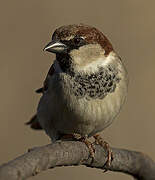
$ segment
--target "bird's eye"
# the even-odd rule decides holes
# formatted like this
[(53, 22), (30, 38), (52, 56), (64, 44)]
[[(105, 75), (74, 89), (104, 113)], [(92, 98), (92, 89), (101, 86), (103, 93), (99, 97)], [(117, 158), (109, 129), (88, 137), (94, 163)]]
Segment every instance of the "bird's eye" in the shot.
[(74, 39), (74, 43), (77, 44), (82, 44), (80, 43), (84, 42), (84, 38), (80, 37), (75, 37)]

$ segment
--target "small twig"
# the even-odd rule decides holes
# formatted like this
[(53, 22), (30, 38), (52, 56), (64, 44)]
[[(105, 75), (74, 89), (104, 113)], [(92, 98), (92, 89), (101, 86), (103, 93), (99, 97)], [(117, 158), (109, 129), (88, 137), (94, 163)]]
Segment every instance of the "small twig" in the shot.
[(91, 158), (89, 158), (89, 151), (84, 143), (72, 141), (61, 141), (63, 142), (58, 142), (44, 146), (31, 149), (30, 151), (19, 157), (7, 163), (0, 166), (0, 180), (22, 180), (35, 175), (39, 173), (44, 170), (45, 170), (59, 166), (63, 166), (80, 165), (82, 164), (88, 167), (96, 168), (113, 171), (116, 171), (129, 174), (136, 178), (138, 180), (155, 180), (155, 164), (148, 156), (143, 154), (143, 153), (132, 151), (120, 149), (112, 148), (114, 159), (112, 162), (110, 167), (104, 167), (104, 165), (107, 160), (106, 153), (103, 148), (98, 145), (95, 145), (96, 152), (95, 153), (95, 160), (91, 165)]

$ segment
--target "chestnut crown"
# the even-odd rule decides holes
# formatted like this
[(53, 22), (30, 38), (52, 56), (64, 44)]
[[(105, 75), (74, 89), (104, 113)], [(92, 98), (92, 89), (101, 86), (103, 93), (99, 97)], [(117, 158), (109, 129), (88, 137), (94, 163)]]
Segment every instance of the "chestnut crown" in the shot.
[(52, 41), (58, 41), (68, 46), (69, 46), (70, 49), (77, 49), (82, 46), (86, 44), (98, 44), (104, 49), (105, 53), (105, 55), (108, 55), (113, 49), (112, 45), (103, 33), (94, 27), (82, 24), (74, 24), (72, 25), (66, 25), (59, 28), (55, 30), (52, 37)]

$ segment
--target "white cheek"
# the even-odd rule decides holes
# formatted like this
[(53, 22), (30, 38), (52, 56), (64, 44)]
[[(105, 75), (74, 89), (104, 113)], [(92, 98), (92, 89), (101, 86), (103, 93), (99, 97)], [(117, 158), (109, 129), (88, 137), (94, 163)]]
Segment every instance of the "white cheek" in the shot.
[(75, 49), (70, 52), (70, 56), (71, 56), (75, 65), (80, 66), (85, 66), (90, 63), (97, 60), (95, 59), (99, 57), (103, 54), (104, 54), (104, 50), (102, 49), (100, 45), (94, 44), (91, 44), (83, 46), (78, 49)]
[[(95, 60), (89, 61), (83, 65), (80, 65), (84, 63), (82, 62), (86, 60), (85, 59), (78, 57), (77, 58), (77, 62), (78, 62), (75, 67), (77, 71), (82, 72), (88, 72), (86, 73), (91, 72), (89, 73), (98, 71), (98, 67), (104, 67), (110, 64), (116, 57), (115, 58), (115, 54), (116, 53), (112, 52), (107, 56), (106, 55), (105, 57), (103, 52), (100, 56), (96, 57), (95, 56)], [(88, 58), (87, 56), (86, 58)]]
[(95, 61), (94, 61), (91, 63), (82, 68), (81, 70), (87, 72), (94, 72), (98, 71), (98, 67), (104, 67), (108, 65), (112, 61), (113, 57), (111, 57), (110, 55), (106, 57), (104, 56), (100, 57)]

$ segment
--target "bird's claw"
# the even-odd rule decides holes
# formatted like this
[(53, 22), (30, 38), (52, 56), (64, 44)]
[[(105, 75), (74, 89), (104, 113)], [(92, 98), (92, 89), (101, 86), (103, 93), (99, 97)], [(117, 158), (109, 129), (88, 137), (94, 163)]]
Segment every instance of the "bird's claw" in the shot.
[[(111, 164), (111, 162), (112, 162), (114, 157), (113, 156), (112, 150), (111, 149), (108, 143), (102, 139), (99, 135), (95, 135), (93, 136), (95, 139), (95, 143), (103, 147), (107, 152), (107, 160), (104, 165), (104, 167), (105, 167), (109, 168)], [(108, 170), (103, 171), (105, 172)]]
[(88, 147), (90, 154), (91, 159), (92, 157), (92, 161), (94, 161), (95, 153), (95, 148), (93, 144), (94, 143), (92, 143), (89, 141), (87, 136), (84, 136), (84, 137), (79, 134), (74, 133), (73, 135), (75, 139), (84, 143), (86, 143), (84, 144)]
[[(67, 139), (72, 139), (83, 142), (88, 147), (90, 154), (91, 159), (92, 157), (92, 163), (94, 162), (95, 156), (95, 148), (93, 143), (89, 141), (87, 136), (81, 136), (80, 134), (74, 133), (72, 134), (67, 134), (63, 135), (61, 139), (65, 140), (65, 139), (69, 140)], [(95, 143), (103, 147), (107, 152), (107, 161), (105, 163), (104, 167), (105, 167), (109, 168), (113, 159), (113, 154), (111, 149), (108, 143), (105, 141), (97, 134), (98, 135), (95, 135), (93, 136), (95, 140)], [(104, 172), (107, 171), (106, 169)]]

